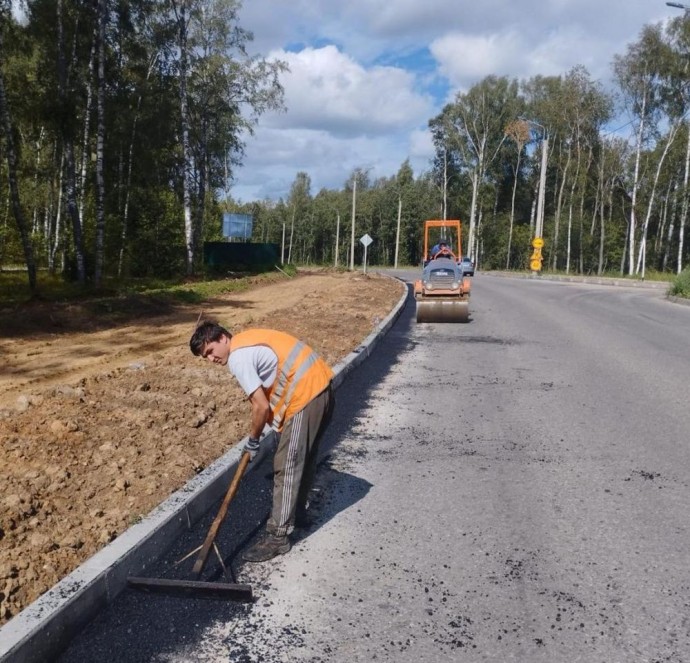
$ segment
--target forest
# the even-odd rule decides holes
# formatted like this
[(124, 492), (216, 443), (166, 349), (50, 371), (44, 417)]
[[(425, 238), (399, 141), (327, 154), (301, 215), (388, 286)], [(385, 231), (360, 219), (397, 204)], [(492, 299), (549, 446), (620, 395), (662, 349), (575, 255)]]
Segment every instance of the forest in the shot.
[(38, 290), (37, 273), (44, 271), (92, 289), (106, 280), (148, 277), (175, 279), (204, 274), (203, 244), (220, 239), (224, 211), (253, 215), (253, 241), (279, 244), (282, 264), (353, 267), (363, 259), (359, 236), (369, 233), (368, 263), (387, 267), (420, 263), (422, 222), (429, 218), (459, 218), (463, 224), (463, 252), (473, 257), (479, 269), (529, 270), (534, 236), (543, 238), (542, 270), (582, 274), (619, 274), (642, 278), (653, 273), (679, 274), (687, 266), (690, 250), (685, 241), (690, 193), (690, 20), (681, 15), (664, 24), (648, 25), (611, 63), (611, 83), (607, 89), (580, 65), (559, 76), (536, 76), (523, 80), (490, 75), (457, 96), (428, 122), (436, 154), (426, 171), (415, 174), (407, 160), (389, 177), (372, 178), (368, 170), (357, 167), (339, 190), (312, 191), (310, 173), (298, 172), (285, 199), (238, 202), (231, 197), (233, 175), (241, 168), (246, 140), (264, 113), (285, 108), (281, 78), (288, 71), (285, 62), (248, 54), (253, 35), (240, 26), (238, 0), (27, 0), (22, 18), (12, 13), (11, 0), (0, 0), (0, 268), (24, 270), (31, 292)]

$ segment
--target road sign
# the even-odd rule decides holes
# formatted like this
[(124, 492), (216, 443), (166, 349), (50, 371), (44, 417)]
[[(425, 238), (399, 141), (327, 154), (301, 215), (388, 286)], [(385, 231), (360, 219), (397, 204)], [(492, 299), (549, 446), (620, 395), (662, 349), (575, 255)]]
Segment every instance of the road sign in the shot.
[(531, 270), (536, 272), (541, 271), (542, 265), (542, 260), (540, 259), (532, 259), (530, 263), (530, 268)]
[(544, 246), (544, 242), (543, 238), (539, 237), (535, 237), (532, 241), (532, 246), (535, 248), (541, 248)]

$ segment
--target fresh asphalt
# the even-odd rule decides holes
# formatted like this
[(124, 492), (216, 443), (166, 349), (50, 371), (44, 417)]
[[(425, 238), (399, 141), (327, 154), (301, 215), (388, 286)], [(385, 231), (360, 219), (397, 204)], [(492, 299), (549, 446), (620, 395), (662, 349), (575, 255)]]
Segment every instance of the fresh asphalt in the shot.
[[(350, 374), (338, 392), (335, 418), (326, 438), (313, 504), (314, 526), (298, 535), (291, 553), (261, 565), (241, 565), (238, 555), (260, 528), (270, 505), (270, 460), (244, 480), (219, 537), (219, 549), (238, 581), (251, 583), (257, 600), (251, 605), (125, 593), (75, 640), (59, 661), (180, 662), (384, 661), (389, 662), (493, 661), (617, 663), (690, 660), (690, 541), (686, 514), (690, 503), (688, 377), (690, 373), (690, 308), (666, 302), (661, 291), (498, 278), (480, 274), (474, 279), (470, 323), (416, 325), (412, 300), (368, 361)], [(184, 564), (171, 571), (171, 564), (200, 543), (214, 514), (210, 513), (151, 574), (185, 576)], [(397, 273), (411, 280), (417, 273)]]

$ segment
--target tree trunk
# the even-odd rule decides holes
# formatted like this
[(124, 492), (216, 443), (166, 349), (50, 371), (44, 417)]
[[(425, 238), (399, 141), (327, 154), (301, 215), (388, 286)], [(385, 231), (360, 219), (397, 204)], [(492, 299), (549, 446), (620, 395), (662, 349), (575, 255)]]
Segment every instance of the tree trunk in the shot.
[(686, 129), (688, 134), (688, 138), (686, 146), (686, 153), (684, 177), (682, 192), (682, 200), (681, 215), (679, 225), (679, 240), (677, 264), (677, 275), (683, 270), (682, 263), (683, 257), (684, 235), (686, 221), (688, 213), (688, 184), (690, 177), (690, 120), (686, 124)]
[(202, 121), (202, 126), (200, 134), (200, 153), (198, 159), (198, 179), (197, 224), (198, 231), (195, 243), (195, 245), (203, 247), (204, 227), (206, 193), (208, 174), (208, 123), (205, 117)]
[[(53, 242), (49, 248), (49, 271), (52, 276), (55, 272), (55, 257), (60, 246), (61, 239), (62, 221), (63, 171), (64, 173), (64, 151), (60, 156), (60, 164), (57, 176), (57, 203), (55, 207), (55, 229)], [(52, 196), (56, 195), (53, 192)]]
[(662, 210), (654, 242), (654, 254), (657, 258), (657, 265), (661, 267), (661, 260), (659, 257), (662, 253), (665, 245), (664, 238), (666, 231), (667, 225), (669, 222), (671, 202), (673, 195), (673, 191), (676, 184), (673, 180), (668, 185), (663, 200)]
[(506, 261), (506, 269), (510, 269), (510, 260), (513, 234), (515, 210), (516, 191), (517, 187), (521, 153), (522, 149), (522, 145), (518, 141), (518, 153), (515, 170), (513, 187), (511, 201), (511, 208), (509, 226), (509, 231)]
[[(443, 200), (442, 219), (445, 220), (447, 219), (447, 208), (448, 186), (448, 175), (447, 173), (448, 169), (447, 150), (444, 146), (443, 153), (444, 151), (443, 174)], [(396, 266), (397, 264), (397, 258), (396, 260)]]
[(106, 24), (108, 9), (107, 0), (98, 0), (97, 9), (98, 35), (98, 65), (97, 88), (97, 134), (96, 157), (96, 225), (94, 283), (97, 288), (101, 285), (104, 265), (105, 215), (104, 149), (105, 137), (105, 47)]
[[(588, 175), (593, 161), (593, 150), (591, 144), (589, 147), (586, 168), (585, 166), (583, 181), (580, 188), (579, 224), (579, 242), (578, 265), (579, 273), (584, 273), (584, 228), (585, 206), (585, 199), (587, 192)], [(596, 199), (594, 205), (596, 209)]]
[[(397, 269), (398, 268), (399, 248), (400, 234), (401, 222), (402, 202), (402, 198), (399, 194), (398, 201), (398, 210), (396, 232), (395, 247), (394, 268)], [(445, 204), (444, 207), (445, 210)]]
[(641, 244), (636, 267), (635, 273), (642, 273), (642, 278), (644, 278), (646, 265), (646, 252), (647, 234), (653, 208), (655, 204), (657, 195), (657, 188), (662, 168), (680, 126), (679, 124), (673, 124), (669, 131), (664, 149), (658, 161), (651, 192), (650, 194), (642, 232)]
[[(128, 151), (127, 172), (125, 186), (125, 194), (122, 215), (122, 224), (120, 236), (120, 248), (118, 260), (117, 275), (119, 279), (122, 275), (124, 259), (128, 233), (128, 217), (133, 165), (133, 156), (134, 148), (137, 132), (137, 127), (141, 110), (142, 94), (139, 94), (137, 98), (136, 110), (132, 122), (132, 129)], [(146, 81), (148, 82), (154, 67), (158, 59), (158, 53), (154, 53), (147, 71)]]
[(178, 32), (178, 45), (180, 50), (179, 77), (180, 107), (180, 123), (183, 153), (183, 162), (182, 179), (184, 226), (186, 249), (186, 257), (187, 275), (191, 276), (194, 271), (194, 262), (195, 252), (191, 205), (191, 187), (190, 180), (192, 165), (192, 156), (190, 148), (188, 106), (187, 77), (188, 71), (188, 29), (186, 13), (186, 0), (181, 0), (177, 14)]
[[(605, 230), (605, 211), (606, 207), (604, 203), (605, 188), (602, 191), (602, 198), (600, 212), (600, 225), (599, 250), (597, 270), (597, 273), (600, 277), (604, 271), (604, 257), (605, 239), (606, 235)], [(613, 205), (613, 188), (611, 187), (608, 191), (609, 215), (612, 213)]]
[(633, 186), (631, 198), (631, 207), (628, 240), (629, 268), (628, 272), (631, 276), (635, 271), (635, 243), (637, 195), (639, 186), (639, 178), (644, 126), (644, 117), (646, 106), (647, 96), (645, 91), (643, 98), (642, 108), (640, 114), (640, 122), (637, 134), (635, 162), (633, 178)]
[(669, 258), (671, 245), (673, 237), (675, 221), (678, 203), (678, 194), (679, 186), (677, 182), (676, 182), (674, 187), (670, 213), (669, 214), (670, 219), (668, 224), (668, 228), (666, 242), (663, 249), (663, 255), (661, 269), (665, 272), (667, 268)]
[[(611, 206), (612, 188), (607, 189), (607, 184), (605, 176), (605, 148), (601, 151), (598, 172), (598, 191), (597, 196), (599, 199), (599, 220), (600, 226), (598, 254), (597, 275), (601, 276), (603, 269), (605, 234), (605, 217), (606, 199)], [(591, 233), (593, 236), (594, 230), (594, 219)]]
[(577, 148), (576, 169), (573, 178), (573, 182), (570, 191), (570, 195), (568, 207), (567, 245), (566, 246), (566, 274), (570, 274), (571, 248), (572, 229), (573, 217), (573, 212), (575, 197), (575, 192), (578, 182), (581, 163), (581, 154), (579, 142), (576, 142)]
[(21, 205), (17, 175), (17, 156), (14, 144), (12, 124), (5, 91), (3, 71), (4, 65), (2, 58), (3, 48), (2, 33), (0, 29), (0, 115), (5, 141), (5, 149), (8, 168), (8, 175), (11, 204), (21, 239), (26, 264), (29, 287), (32, 295), (37, 293), (37, 277), (36, 268), (31, 240)]
[(562, 212), (564, 192), (568, 172), (571, 161), (571, 154), (570, 147), (568, 147), (567, 160), (563, 172), (563, 178), (558, 193), (555, 217), (555, 221), (553, 245), (552, 269), (555, 271), (558, 263), (558, 245), (560, 221), (560, 217)]
[(473, 171), (471, 176), (472, 186), (472, 191), (470, 217), (470, 223), (468, 235), (468, 239), (467, 254), (473, 259), (475, 259), (474, 251), (475, 221), (477, 213), (477, 209), (479, 193), (479, 185), (480, 185), (478, 169)]
[(290, 231), (289, 243), (288, 256), (288, 260), (286, 261), (291, 265), (294, 234), (295, 218), (296, 214), (296, 210), (297, 209), (293, 208)]
[(83, 218), (88, 163), (89, 157), (89, 145), (90, 123), (93, 99), (93, 73), (95, 66), (95, 58), (98, 39), (98, 24), (94, 28), (94, 32), (88, 68), (88, 77), (86, 83), (86, 91), (87, 97), (84, 118), (84, 125), (82, 137), (82, 150), (78, 194), (78, 201), (79, 217)]
[(67, 67), (64, 49), (64, 33), (62, 21), (63, 15), (63, 0), (57, 0), (58, 76), (58, 97), (62, 111), (61, 126), (61, 133), (65, 158), (65, 172), (63, 180), (65, 202), (72, 222), (74, 247), (78, 282), (83, 285), (86, 283), (86, 277), (85, 258), (82, 229), (82, 225), (77, 203), (77, 199), (73, 134), (70, 124), (71, 119), (68, 112), (67, 85), (68, 87)]

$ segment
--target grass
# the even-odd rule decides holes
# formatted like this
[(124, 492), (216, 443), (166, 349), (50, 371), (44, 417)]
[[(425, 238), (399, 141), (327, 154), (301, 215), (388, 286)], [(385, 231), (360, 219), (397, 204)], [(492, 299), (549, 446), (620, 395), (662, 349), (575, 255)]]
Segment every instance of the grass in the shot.
[[(250, 284), (259, 280), (285, 277), (277, 271), (260, 274), (240, 274), (216, 278), (163, 280), (158, 278), (124, 279), (105, 278), (99, 288), (88, 285), (82, 286), (77, 283), (65, 281), (61, 277), (51, 275), (46, 271), (40, 271), (37, 275), (37, 300), (51, 302), (78, 302), (109, 311), (118, 308), (117, 300), (146, 299), (193, 304), (202, 302), (224, 294), (246, 290)], [(32, 301), (26, 271), (0, 271), (0, 308), (15, 308)], [(297, 270), (285, 270), (290, 276)]]
[(669, 295), (680, 297), (690, 298), (690, 267), (684, 270), (674, 278), (669, 291)]
[[(646, 270), (645, 277), (645, 281), (651, 281), (664, 282), (669, 284), (668, 294), (679, 297), (690, 298), (690, 266), (678, 275), (667, 272), (662, 272), (652, 269)], [(602, 278), (610, 278), (639, 281), (641, 276), (637, 275), (620, 274), (619, 270), (614, 272), (607, 272), (601, 275)], [(555, 276), (567, 276), (564, 271), (543, 270), (541, 274)], [(582, 275), (571, 272), (570, 276), (596, 276), (592, 274)]]
[(0, 336), (17, 336), (38, 330), (54, 333), (93, 332), (169, 314), (181, 306), (200, 308), (229, 293), (240, 293), (256, 285), (286, 280), (286, 274), (276, 270), (258, 274), (236, 274), (218, 278), (178, 280), (145, 279), (105, 280), (101, 288), (81, 287), (41, 272), (38, 278), (38, 296), (31, 298), (25, 272), (0, 270)]
[[(573, 270), (568, 274), (563, 270), (557, 270), (545, 269), (540, 272), (544, 275), (557, 276), (588, 277), (596, 277), (628, 280), (637, 281), (642, 280), (639, 274), (630, 275), (628, 274), (621, 274), (619, 270), (605, 272), (600, 275), (593, 273), (586, 273), (582, 274)], [(645, 280), (650, 281), (671, 282), (674, 278), (673, 274), (666, 272), (662, 272), (648, 268), (645, 273)], [(514, 270), (517, 271), (528, 271), (526, 270)]]

